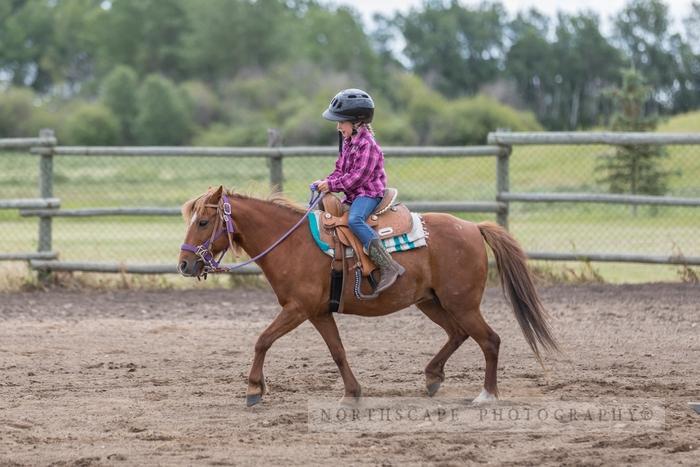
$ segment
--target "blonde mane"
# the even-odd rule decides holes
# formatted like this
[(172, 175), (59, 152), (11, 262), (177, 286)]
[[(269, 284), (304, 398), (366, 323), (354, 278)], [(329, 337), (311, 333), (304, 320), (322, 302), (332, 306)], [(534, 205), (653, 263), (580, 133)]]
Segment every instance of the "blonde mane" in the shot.
[[(298, 203), (290, 199), (282, 193), (278, 192), (269, 193), (262, 198), (257, 195), (252, 193), (237, 193), (232, 190), (225, 189), (226, 194), (231, 197), (255, 200), (268, 203), (285, 208), (295, 213), (302, 214), (306, 213), (306, 208)], [(202, 212), (206, 201), (215, 189), (211, 188), (206, 192), (189, 200), (182, 205), (181, 211), (183, 219), (186, 223), (190, 221), (193, 214)]]
[(267, 197), (267, 201), (268, 201), (274, 204), (291, 210), (297, 213), (303, 214), (306, 212), (307, 208), (292, 200), (287, 197), (284, 194), (277, 192), (271, 194)]

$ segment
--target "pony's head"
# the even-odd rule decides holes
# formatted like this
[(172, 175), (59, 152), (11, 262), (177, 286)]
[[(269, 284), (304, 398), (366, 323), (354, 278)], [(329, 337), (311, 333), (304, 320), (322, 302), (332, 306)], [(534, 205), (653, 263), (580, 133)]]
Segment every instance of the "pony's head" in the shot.
[(206, 274), (209, 270), (218, 267), (217, 255), (225, 253), (230, 245), (230, 240), (233, 236), (233, 226), (231, 218), (231, 207), (228, 201), (227, 194), (222, 185), (217, 188), (211, 188), (205, 193), (186, 202), (182, 207), (183, 218), (188, 225), (185, 237), (178, 260), (178, 270), (182, 275), (192, 277), (199, 277)]

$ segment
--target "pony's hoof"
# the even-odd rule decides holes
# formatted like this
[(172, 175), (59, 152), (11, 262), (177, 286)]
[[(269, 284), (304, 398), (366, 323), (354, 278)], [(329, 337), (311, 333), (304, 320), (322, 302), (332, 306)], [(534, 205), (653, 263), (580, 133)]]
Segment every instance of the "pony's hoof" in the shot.
[(429, 397), (433, 397), (438, 391), (441, 386), (441, 382), (440, 381), (436, 381), (426, 386), (428, 395)]
[(482, 389), (481, 393), (471, 402), (476, 405), (486, 404), (498, 401), (498, 397), (494, 394), (489, 393), (486, 389)]
[(358, 396), (344, 396), (338, 402), (340, 407), (347, 408), (353, 408), (357, 407), (360, 403), (360, 397)]
[(246, 398), (246, 405), (247, 407), (251, 407), (259, 403), (262, 399), (262, 395), (260, 394), (256, 394), (252, 395), (247, 395)]
[(355, 394), (346, 395), (339, 400), (339, 405), (345, 407), (356, 407), (360, 404), (362, 392), (359, 388)]

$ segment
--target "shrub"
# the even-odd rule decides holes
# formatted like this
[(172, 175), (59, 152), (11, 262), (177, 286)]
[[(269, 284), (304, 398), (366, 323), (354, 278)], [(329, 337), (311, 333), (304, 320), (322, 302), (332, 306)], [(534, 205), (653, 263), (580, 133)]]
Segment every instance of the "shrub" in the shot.
[(149, 145), (177, 145), (186, 143), (189, 139), (192, 129), (192, 122), (184, 100), (170, 80), (158, 75), (149, 75), (145, 80), (138, 93), (138, 106), (139, 110), (137, 115), (135, 133), (139, 143)]
[(219, 99), (216, 95), (207, 85), (200, 81), (189, 81), (181, 84), (181, 90), (193, 122), (198, 126), (206, 128), (216, 121), (220, 120), (221, 116), (221, 107)]
[(236, 125), (214, 124), (209, 128), (198, 133), (193, 139), (192, 144), (196, 146), (267, 146), (267, 127), (261, 123), (252, 123), (248, 126), (242, 125)]
[(117, 117), (105, 106), (101, 104), (79, 104), (71, 114), (67, 121), (65, 139), (61, 139), (63, 144), (78, 145), (113, 145), (118, 142), (120, 133), (120, 126)]
[(109, 108), (119, 121), (121, 141), (128, 144), (134, 142), (134, 126), (138, 110), (137, 95), (138, 80), (135, 71), (129, 67), (124, 65), (120, 65), (113, 70), (104, 80), (101, 92), (103, 102)]
[(430, 140), (430, 144), (447, 145), (485, 144), (488, 133), (503, 128), (515, 131), (536, 131), (542, 129), (534, 115), (528, 112), (518, 111), (486, 96), (478, 96), (474, 98), (462, 98), (448, 103), (436, 119)]
[(36, 133), (32, 127), (32, 116), (36, 109), (34, 102), (36, 98), (33, 92), (29, 89), (12, 87), (7, 90), (0, 93), (0, 137), (25, 137), (32, 136)]

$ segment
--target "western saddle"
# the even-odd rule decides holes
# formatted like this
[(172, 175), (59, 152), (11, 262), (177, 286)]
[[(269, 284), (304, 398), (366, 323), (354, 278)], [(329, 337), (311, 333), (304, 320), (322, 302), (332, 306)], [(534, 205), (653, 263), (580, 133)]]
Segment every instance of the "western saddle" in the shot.
[[(329, 193), (322, 198), (320, 205), (323, 228), (319, 229), (321, 240), (334, 248), (334, 256), (331, 266), (331, 284), (329, 310), (333, 312), (342, 312), (346, 273), (348, 271), (346, 250), (347, 246), (354, 250), (356, 259), (355, 266), (355, 279), (354, 292), (357, 299), (366, 300), (377, 298), (378, 294), (374, 290), (378, 284), (372, 274), (376, 267), (365, 251), (360, 241), (350, 229), (348, 224), (349, 212), (349, 206), (342, 203), (338, 197)], [(381, 201), (377, 207), (367, 220), (368, 225), (376, 231), (380, 239), (390, 238), (411, 232), (413, 227), (413, 219), (411, 213), (405, 205), (396, 203), (398, 190), (394, 188), (387, 188)], [(361, 289), (363, 276), (367, 279), (373, 291), (369, 294), (364, 294)]]
[[(348, 224), (349, 214), (349, 206), (342, 203), (338, 197), (329, 193), (322, 198), (321, 207), (324, 212), (321, 216), (323, 227), (320, 231), (321, 240), (334, 247), (336, 260), (343, 260), (345, 247), (351, 247), (355, 252), (361, 268), (363, 276), (369, 276), (376, 267), (364, 250), (363, 245), (350, 229)], [(381, 201), (377, 207), (367, 220), (367, 224), (376, 231), (380, 239), (390, 238), (411, 232), (413, 225), (413, 220), (410, 212), (405, 205), (395, 203), (399, 191), (394, 188), (387, 188)]]

